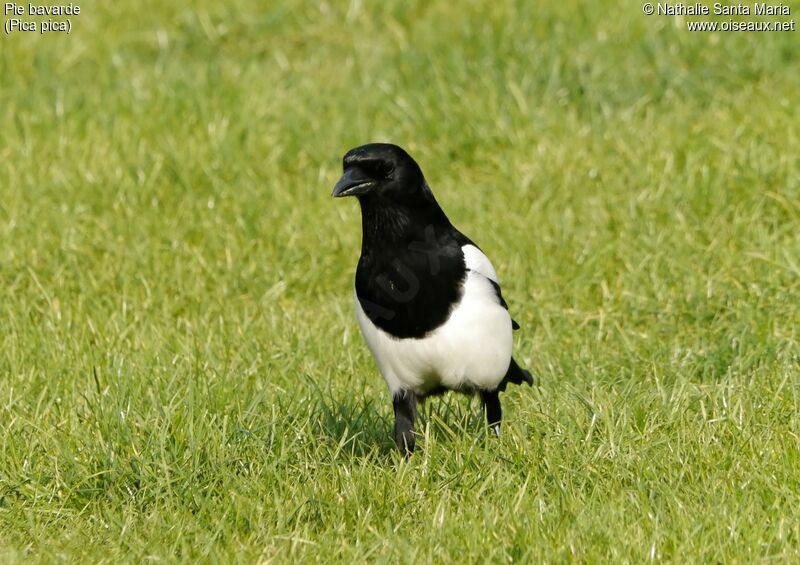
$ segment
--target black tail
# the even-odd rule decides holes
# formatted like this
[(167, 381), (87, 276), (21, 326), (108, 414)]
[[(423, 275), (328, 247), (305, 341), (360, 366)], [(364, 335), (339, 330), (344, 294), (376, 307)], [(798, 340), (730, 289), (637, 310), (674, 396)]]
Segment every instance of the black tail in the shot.
[(524, 369), (520, 368), (516, 361), (512, 358), (507, 372), (503, 379), (498, 386), (498, 390), (503, 391), (505, 390), (508, 383), (511, 383), (520, 385), (524, 383), (530, 385), (534, 385), (534, 379), (530, 372)]

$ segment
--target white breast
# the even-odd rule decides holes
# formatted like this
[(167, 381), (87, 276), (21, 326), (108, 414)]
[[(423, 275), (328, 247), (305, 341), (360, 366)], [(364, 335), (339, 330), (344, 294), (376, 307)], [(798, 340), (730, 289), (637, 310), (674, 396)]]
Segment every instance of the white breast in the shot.
[(473, 245), (462, 246), (468, 271), (462, 298), (444, 324), (422, 339), (396, 339), (378, 327), (366, 316), (356, 296), (355, 301), (357, 318), (364, 338), (391, 392), (407, 389), (422, 394), (438, 386), (454, 389), (466, 387), (493, 391), (505, 375), (510, 363), (512, 346), (512, 323), (508, 311), (500, 305), (490, 278), (496, 282), (496, 274), (488, 258)]

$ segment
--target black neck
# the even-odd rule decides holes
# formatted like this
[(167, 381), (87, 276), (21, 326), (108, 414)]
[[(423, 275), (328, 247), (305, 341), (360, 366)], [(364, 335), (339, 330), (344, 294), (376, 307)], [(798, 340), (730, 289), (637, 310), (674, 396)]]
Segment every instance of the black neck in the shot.
[(435, 228), (451, 226), (447, 217), (430, 193), (430, 199), (426, 198), (424, 202), (391, 202), (378, 197), (360, 199), (362, 218), (362, 255), (368, 255), (370, 250), (381, 249), (389, 249), (401, 245), (406, 245), (410, 242), (423, 237), (426, 228), (430, 226)]

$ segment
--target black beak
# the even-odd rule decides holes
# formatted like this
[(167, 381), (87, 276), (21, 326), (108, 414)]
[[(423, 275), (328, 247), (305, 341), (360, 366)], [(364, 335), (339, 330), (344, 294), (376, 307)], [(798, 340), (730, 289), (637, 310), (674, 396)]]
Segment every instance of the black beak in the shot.
[(373, 180), (361, 170), (357, 167), (352, 167), (345, 170), (344, 174), (336, 184), (332, 193), (332, 197), (340, 197), (357, 195), (365, 193), (375, 184)]

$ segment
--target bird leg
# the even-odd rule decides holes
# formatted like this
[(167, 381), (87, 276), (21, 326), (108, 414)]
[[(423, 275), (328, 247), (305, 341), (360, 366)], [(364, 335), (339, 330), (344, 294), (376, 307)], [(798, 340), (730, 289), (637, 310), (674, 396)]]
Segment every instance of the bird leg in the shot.
[(393, 396), (393, 404), (395, 417), (394, 432), (394, 438), (401, 455), (407, 458), (413, 453), (415, 445), (415, 439), (413, 430), (416, 413), (416, 406), (417, 400), (416, 396), (413, 392), (406, 390), (397, 391)]
[(483, 391), (480, 393), (481, 399), (484, 405), (488, 425), (491, 427), (498, 438), (500, 434), (500, 427), (502, 416), (502, 411), (499, 397), (499, 393), (497, 389), (490, 391)]

